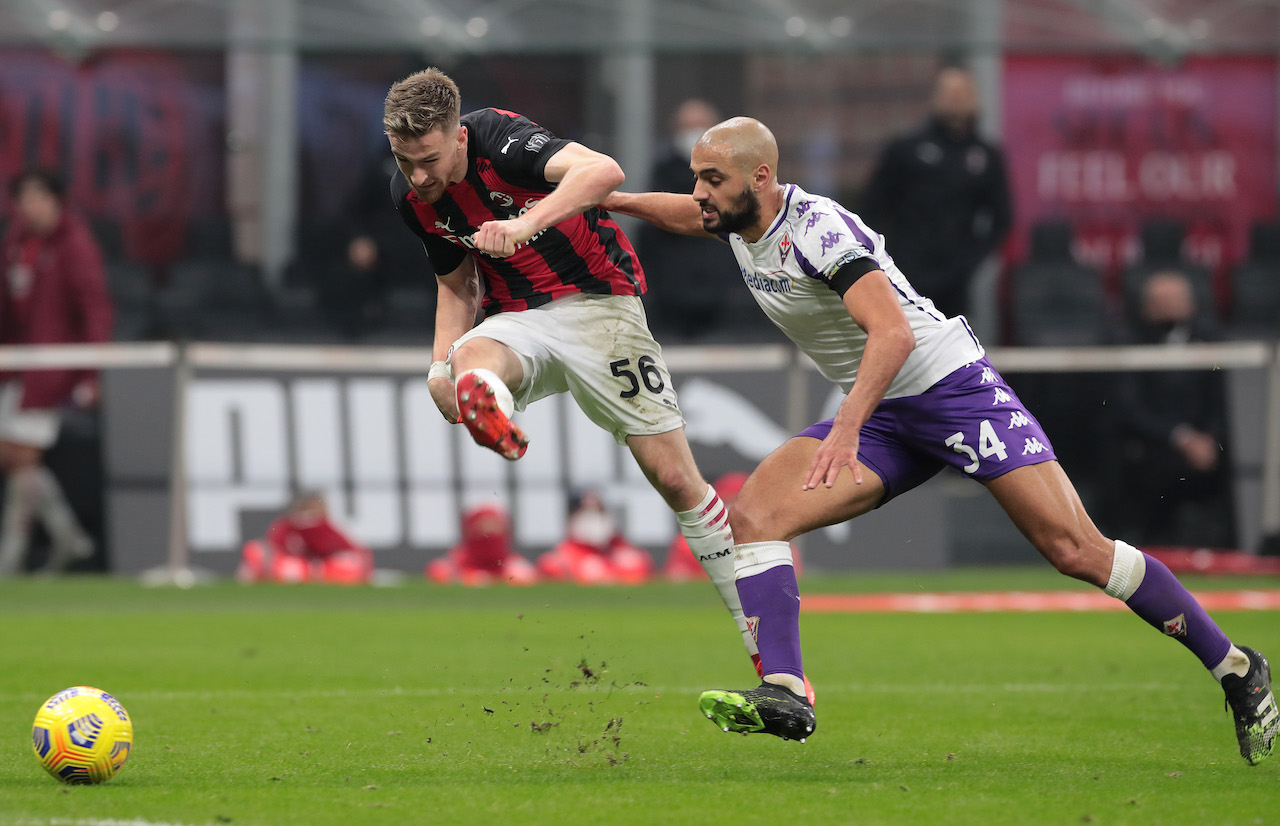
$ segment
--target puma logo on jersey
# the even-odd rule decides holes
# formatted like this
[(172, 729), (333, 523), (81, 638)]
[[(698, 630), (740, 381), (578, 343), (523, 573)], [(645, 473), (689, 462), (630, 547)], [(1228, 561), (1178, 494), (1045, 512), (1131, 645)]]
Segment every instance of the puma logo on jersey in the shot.
[(508, 151), (511, 145), (519, 139), (516, 137), (512, 137), (508, 138), (505, 144), (500, 151), (501, 154), (508, 154)]
[(451, 219), (447, 219), (443, 222), (438, 220), (435, 223), (435, 228), (451, 234), (455, 231), (451, 228), (450, 223)]

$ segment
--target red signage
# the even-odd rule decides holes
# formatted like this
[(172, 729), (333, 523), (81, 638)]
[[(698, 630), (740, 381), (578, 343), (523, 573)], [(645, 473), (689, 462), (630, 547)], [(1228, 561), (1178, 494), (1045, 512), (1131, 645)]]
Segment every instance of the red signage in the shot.
[(1137, 229), (1143, 221), (1156, 219), (1182, 222), (1188, 229), (1187, 254), (1221, 274), (1245, 254), (1250, 224), (1276, 215), (1277, 60), (1254, 57), (1194, 57), (1172, 66), (1136, 57), (1080, 56), (1012, 56), (1005, 60), (1004, 136), (1015, 201), (1014, 259), (1021, 260), (1029, 226), (1045, 219), (1067, 219), (1075, 228), (1079, 255), (1114, 276), (1119, 267), (1138, 258)]

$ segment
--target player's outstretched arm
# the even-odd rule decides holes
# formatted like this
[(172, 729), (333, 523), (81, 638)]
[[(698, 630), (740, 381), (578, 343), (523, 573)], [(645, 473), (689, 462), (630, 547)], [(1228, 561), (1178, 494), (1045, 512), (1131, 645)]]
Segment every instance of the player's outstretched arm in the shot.
[(558, 186), (519, 218), (484, 222), (475, 234), (474, 243), (479, 250), (495, 257), (507, 257), (538, 233), (596, 205), (625, 180), (624, 172), (614, 159), (577, 143), (568, 143), (552, 155), (544, 169), (545, 180)]
[[(438, 294), (433, 349), (433, 362), (440, 363), (447, 361), (451, 344), (472, 328), (479, 310), (482, 296), (479, 277), (469, 254), (453, 272), (437, 277)], [(433, 399), (446, 419), (452, 423), (458, 423), (459, 414), (452, 378), (448, 375), (429, 377), (428, 387)]]
[(713, 237), (704, 230), (701, 219), (701, 209), (690, 194), (659, 192), (630, 193), (614, 191), (600, 205), (605, 210), (635, 217), (645, 221), (664, 231), (692, 236)]
[(829, 488), (834, 485), (842, 467), (850, 466), (855, 483), (861, 484), (861, 474), (857, 459), (861, 427), (870, 417), (915, 346), (914, 334), (886, 274), (878, 269), (862, 275), (843, 295), (843, 302), (851, 317), (868, 335), (854, 386), (837, 411), (832, 430), (816, 452), (803, 488), (809, 491), (823, 485)]

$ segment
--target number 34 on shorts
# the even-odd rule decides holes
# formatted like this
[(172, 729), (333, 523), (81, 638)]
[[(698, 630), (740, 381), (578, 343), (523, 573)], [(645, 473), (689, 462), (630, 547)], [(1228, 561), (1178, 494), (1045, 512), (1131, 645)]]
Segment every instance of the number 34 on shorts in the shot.
[(1005, 429), (1009, 431), (1003, 439), (990, 419), (981, 419), (975, 444), (970, 444), (963, 432), (957, 432), (945, 439), (945, 444), (957, 453), (969, 459), (969, 463), (961, 467), (962, 472), (973, 475), (987, 462), (1005, 463), (1013, 451), (1018, 457), (1035, 457), (1050, 452), (1050, 448), (1036, 435), (1022, 436), (1015, 431), (1030, 422), (1027, 416), (1019, 410), (1009, 411), (1010, 421)]

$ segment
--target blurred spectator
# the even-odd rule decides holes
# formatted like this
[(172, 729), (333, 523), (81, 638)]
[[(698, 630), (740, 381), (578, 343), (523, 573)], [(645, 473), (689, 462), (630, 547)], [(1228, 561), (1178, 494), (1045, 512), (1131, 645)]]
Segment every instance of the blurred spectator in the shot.
[(977, 135), (979, 98), (972, 74), (960, 68), (946, 68), (938, 75), (929, 117), (924, 125), (891, 141), (883, 151), (865, 193), (861, 216), (887, 238), (896, 263), (919, 292), (931, 298), (940, 311), (951, 317), (970, 312), (969, 291), (978, 267), (1000, 246), (1013, 222), (1005, 163), (1001, 149)]
[(486, 503), (471, 508), (463, 514), (461, 528), (462, 540), (443, 557), (433, 560), (427, 566), (425, 572), (428, 579), (443, 584), (458, 583), (469, 586), (480, 586), (496, 583), (506, 583), (514, 585), (530, 585), (537, 579), (533, 564), (514, 551), (509, 514), (501, 505)]
[[(730, 316), (732, 288), (741, 277), (734, 258), (716, 244), (707, 244), (704, 239), (666, 232), (646, 223), (637, 232), (637, 247), (651, 288), (645, 301), (654, 335), (696, 340), (723, 327)], [(692, 195), (693, 177), (690, 167), (690, 156), (693, 146), (704, 131), (721, 120), (719, 112), (707, 101), (691, 98), (680, 105), (672, 117), (670, 138), (664, 153), (651, 170), (651, 190)]]
[[(112, 338), (113, 313), (104, 278), (102, 256), (84, 221), (65, 206), (65, 186), (58, 175), (34, 169), (17, 177), (10, 190), (16, 213), (2, 243), (4, 277), (0, 279), (0, 344), (52, 344), (106, 342)], [(0, 372), (0, 465), (7, 477), (4, 508), (0, 523), (0, 577), (21, 570), (30, 546), (33, 520), (40, 519), (52, 543), (44, 570), (56, 573), (93, 554), (94, 544), (65, 498), (62, 487), (43, 462), (44, 452), (56, 442), (60, 425), (59, 407), (69, 402), (85, 408), (95, 406), (99, 396), (96, 372), (60, 369)]]
[[(1138, 543), (1226, 548), (1236, 545), (1236, 523), (1230, 459), (1227, 405), (1224, 372), (1200, 369), (1121, 373), (1116, 401), (1121, 441), (1119, 481), (1126, 505), (1114, 518), (1130, 520), (1124, 528)], [(1189, 342), (1217, 340), (1218, 336), (1198, 310), (1193, 283), (1178, 270), (1153, 273), (1142, 288), (1139, 321), (1135, 324), (1129, 343), (1177, 346)]]
[(295, 496), (284, 513), (269, 525), (264, 539), (247, 541), (242, 550), (242, 560), (236, 576), (243, 583), (268, 581), (282, 583), (317, 582), (351, 584), (368, 583), (374, 574), (372, 552), (349, 536), (331, 521), (324, 496), (316, 492), (302, 492)]
[(630, 544), (622, 535), (599, 493), (591, 490), (573, 494), (570, 500), (565, 539), (537, 560), (537, 570), (544, 579), (572, 582), (585, 585), (612, 584), (636, 585), (646, 582), (653, 573), (653, 560), (649, 553)]
[[(303, 250), (303, 256), (309, 259), (320, 306), (331, 326), (347, 338), (358, 338), (380, 329), (387, 319), (389, 294), (397, 285), (420, 285), (434, 296), (436, 286), (427, 279), (430, 274), (419, 242), (399, 228), (391, 198), (389, 182), (398, 173), (394, 161), (385, 149), (366, 163), (359, 182), (346, 203), (338, 226), (321, 232), (306, 242), (311, 249)], [(429, 336), (431, 313), (424, 315), (424, 329)]]

